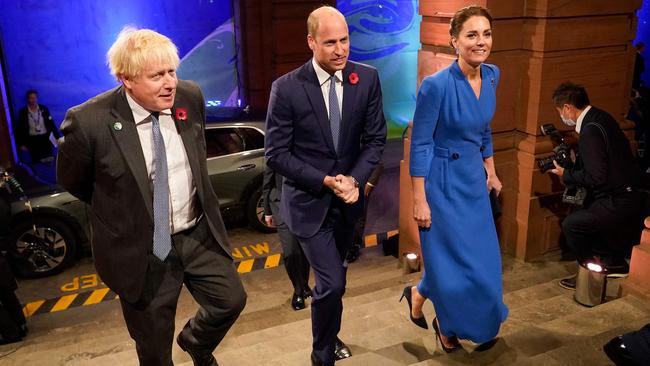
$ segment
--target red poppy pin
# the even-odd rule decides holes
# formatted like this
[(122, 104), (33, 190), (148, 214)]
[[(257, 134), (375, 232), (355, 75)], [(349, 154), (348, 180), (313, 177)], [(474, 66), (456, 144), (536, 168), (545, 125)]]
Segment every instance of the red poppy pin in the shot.
[(175, 113), (175, 117), (177, 121), (186, 121), (187, 119), (187, 110), (188, 109), (180, 107), (182, 108), (176, 108)]
[(350, 74), (348, 78), (350, 83), (350, 84), (354, 85), (358, 83), (359, 79), (359, 78), (358, 74), (353, 72), (353, 73)]

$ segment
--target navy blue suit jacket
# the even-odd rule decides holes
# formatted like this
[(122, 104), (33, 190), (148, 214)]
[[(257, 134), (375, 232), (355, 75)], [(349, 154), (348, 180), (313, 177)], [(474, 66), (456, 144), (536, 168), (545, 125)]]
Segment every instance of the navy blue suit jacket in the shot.
[[(386, 139), (386, 124), (383, 112), (381, 86), (376, 69), (370, 66), (348, 61), (343, 72), (343, 96), (341, 129), (337, 154), (335, 150), (329, 123), (329, 117), (317, 76), (311, 61), (279, 78), (272, 85), (266, 124), (266, 150), (267, 164), (278, 173), (285, 177), (282, 190), (281, 214), (290, 230), (299, 237), (312, 237), (322, 225), (333, 200), (340, 199), (322, 183), (326, 175), (334, 176), (340, 174), (353, 176), (363, 187), (381, 157)], [(362, 214), (363, 194), (359, 193), (359, 201), (351, 205), (345, 205), (344, 213), (347, 219), (354, 220)], [(353, 72), (359, 77), (356, 84), (350, 83), (350, 76)]]

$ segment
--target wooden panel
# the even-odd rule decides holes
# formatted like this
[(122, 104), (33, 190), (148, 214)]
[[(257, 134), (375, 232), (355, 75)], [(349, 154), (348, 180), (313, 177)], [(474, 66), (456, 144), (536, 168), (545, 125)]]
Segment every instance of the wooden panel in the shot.
[(529, 0), (524, 2), (526, 6), (526, 16), (533, 17), (568, 17), (598, 15), (617, 14), (631, 14), (642, 5), (642, 0), (618, 0), (614, 1), (610, 0)]

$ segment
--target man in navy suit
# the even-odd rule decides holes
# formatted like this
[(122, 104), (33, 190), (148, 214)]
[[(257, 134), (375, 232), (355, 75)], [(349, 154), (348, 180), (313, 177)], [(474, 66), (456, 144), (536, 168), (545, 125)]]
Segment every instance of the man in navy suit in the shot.
[(363, 197), (360, 192), (381, 157), (386, 137), (386, 125), (383, 113), (380, 81), (376, 70), (372, 67), (348, 61), (349, 47), (349, 32), (344, 16), (335, 8), (324, 6), (313, 11), (308, 18), (308, 43), (314, 57), (302, 66), (277, 79), (272, 86), (267, 119), (266, 157), (271, 168), (285, 177), (282, 190), (281, 213), (289, 228), (297, 237), (314, 271), (316, 284), (313, 292), (312, 311), (313, 350), (311, 357), (312, 365), (333, 365), (335, 360), (351, 356), (350, 351), (337, 336), (340, 329), (342, 310), (342, 297), (345, 291), (347, 265), (344, 260), (352, 239), (354, 224), (363, 212)]

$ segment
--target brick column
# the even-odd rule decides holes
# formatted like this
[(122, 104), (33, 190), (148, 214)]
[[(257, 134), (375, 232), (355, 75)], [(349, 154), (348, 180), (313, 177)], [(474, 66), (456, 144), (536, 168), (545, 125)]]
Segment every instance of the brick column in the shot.
[(632, 294), (646, 298), (646, 300), (650, 300), (650, 216), (645, 221), (645, 228), (642, 233), (641, 238), (641, 243), (633, 249), (631, 260), (629, 277), (625, 281), (623, 285), (623, 295)]
[(488, 62), (498, 65), (501, 70), (501, 78), (497, 96), (497, 110), (492, 123), (496, 168), (504, 186), (502, 194), (503, 216), (497, 223), (502, 250), (524, 260), (532, 259), (559, 248), (561, 237), (560, 223), (568, 208), (559, 202), (563, 187), (558, 180), (540, 172), (535, 163), (536, 158), (547, 156), (552, 148), (550, 140), (539, 133), (539, 125), (552, 122), (558, 129), (569, 130), (563, 126), (551, 100), (552, 91), (561, 82), (571, 80), (585, 86), (594, 105), (611, 113), (631, 135), (632, 123), (623, 119), (627, 111), (634, 55), (631, 42), (635, 37), (636, 23), (635, 10), (641, 6), (641, 0), (576, 0), (572, 1), (556, 0), (487, 0), (457, 1), (420, 0), (420, 12), (423, 17), (421, 28), (421, 47), (418, 63), (419, 80), (450, 64), (456, 58), (449, 44), (449, 21), (454, 12), (464, 6), (476, 4), (489, 8), (494, 16), (493, 31), (494, 45)]

